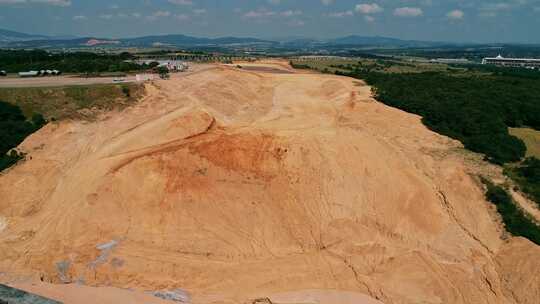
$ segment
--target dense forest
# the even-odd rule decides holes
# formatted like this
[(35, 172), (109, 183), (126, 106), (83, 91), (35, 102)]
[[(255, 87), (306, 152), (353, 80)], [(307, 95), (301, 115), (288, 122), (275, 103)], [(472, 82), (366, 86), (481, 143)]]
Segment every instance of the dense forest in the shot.
[(133, 59), (133, 55), (128, 53), (114, 54), (99, 54), (87, 52), (59, 53), (52, 53), (42, 50), (0, 50), (0, 70), (5, 70), (9, 73), (14, 73), (22, 71), (37, 70), (58, 70), (69, 73), (89, 73), (112, 72), (123, 72), (141, 70), (147, 69), (149, 67), (126, 61)]
[(0, 171), (1, 171), (11, 166), (24, 157), (22, 154), (12, 149), (18, 146), (27, 136), (40, 129), (46, 122), (42, 115), (36, 114), (29, 120), (25, 117), (19, 107), (13, 105), (5, 102), (0, 101)]
[(524, 76), (518, 74), (502, 75), (472, 73), (458, 76), (442, 72), (410, 73), (388, 73), (374, 72), (357, 65), (353, 70), (341, 74), (363, 79), (373, 87), (377, 99), (387, 104), (422, 116), (424, 124), (434, 131), (459, 140), (470, 150), (485, 154), (489, 161), (499, 164), (519, 161), (525, 156), (526, 147), (521, 140), (509, 134), (508, 127), (528, 126), (540, 130), (540, 78)]

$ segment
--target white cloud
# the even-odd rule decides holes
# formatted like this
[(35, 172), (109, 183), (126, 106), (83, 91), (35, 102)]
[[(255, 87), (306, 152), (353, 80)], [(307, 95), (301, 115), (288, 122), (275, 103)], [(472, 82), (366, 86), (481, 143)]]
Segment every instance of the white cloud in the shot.
[(146, 17), (146, 19), (152, 21), (162, 18), (166, 18), (171, 16), (172, 14), (168, 11), (163, 11), (159, 10), (161, 11), (157, 11), (150, 15)]
[(423, 11), (421, 8), (413, 7), (399, 7), (401, 8), (397, 8), (394, 10), (394, 14), (395, 16), (406, 17), (416, 17), (421, 16), (423, 15)]
[(354, 14), (352, 10), (348, 10), (348, 11), (337, 12), (329, 13), (328, 16), (331, 17), (336, 18), (340, 18), (347, 17), (355, 15)]
[(108, 20), (113, 19), (114, 16), (111, 14), (103, 14), (99, 16), (100, 19), (104, 19)]
[(376, 3), (370, 3), (372, 4), (365, 3), (360, 4), (356, 5), (355, 9), (358, 13), (367, 14), (372, 14), (379, 13), (383, 11), (383, 8)]
[(509, 3), (503, 2), (500, 2), (496, 3), (490, 3), (484, 4), (481, 8), (481, 10), (488, 11), (497, 11), (508, 10), (512, 8), (512, 5)]
[(322, 4), (327, 6), (332, 4), (334, 1), (335, 0), (321, 0), (321, 2)]
[(72, 3), (71, 0), (0, 0), (0, 4), (19, 4), (34, 3), (41, 4), (64, 7), (71, 6)]
[(268, 10), (263, 8), (255, 11), (250, 11), (246, 12), (243, 16), (246, 18), (259, 18), (273, 16), (277, 14), (273, 11)]
[(299, 10), (288, 10), (280, 13), (281, 16), (288, 17), (296, 16), (304, 14), (303, 13), (303, 12)]
[(193, 5), (193, 1), (189, 0), (168, 0), (168, 2), (176, 5)]
[(86, 16), (82, 15), (76, 15), (75, 17), (74, 15), (72, 19), (76, 21), (81, 21), (89, 19)]
[(305, 25), (305, 22), (301, 20), (294, 20), (287, 22), (287, 25), (293, 27), (300, 27)]
[(495, 2), (485, 3), (479, 7), (479, 15), (482, 17), (493, 17), (497, 16), (500, 12), (513, 10), (513, 9), (521, 7), (532, 2), (525, 0), (510, 0), (512, 1), (499, 2)]
[(71, 0), (30, 0), (30, 2), (39, 3), (50, 5), (59, 6), (71, 6), (72, 3)]
[(447, 17), (450, 19), (456, 20), (463, 19), (464, 15), (464, 12), (461, 10), (453, 10), (447, 13)]
[(190, 16), (185, 14), (178, 14), (174, 16), (175, 18), (176, 19), (181, 21), (185, 21), (190, 20)]

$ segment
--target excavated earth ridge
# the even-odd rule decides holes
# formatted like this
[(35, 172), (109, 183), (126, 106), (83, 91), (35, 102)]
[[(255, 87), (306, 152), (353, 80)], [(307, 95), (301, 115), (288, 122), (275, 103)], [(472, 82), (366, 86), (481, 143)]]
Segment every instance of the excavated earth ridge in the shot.
[(105, 114), (95, 122), (65, 121), (50, 124), (27, 139), (19, 148), (29, 153), (28, 160), (0, 175), (0, 271), (14, 278), (29, 277), (51, 283), (81, 283), (92, 286), (109, 286), (147, 290), (185, 290), (193, 303), (243, 303), (259, 298), (281, 303), (439, 303), (538, 303), (540, 296), (540, 248), (525, 239), (504, 237), (500, 221), (488, 202), (459, 143), (428, 130), (417, 117), (374, 101), (367, 85), (351, 78), (294, 71), (282, 63), (251, 64), (247, 70), (226, 66), (210, 66), (193, 73), (146, 85), (147, 96), (131, 108)]

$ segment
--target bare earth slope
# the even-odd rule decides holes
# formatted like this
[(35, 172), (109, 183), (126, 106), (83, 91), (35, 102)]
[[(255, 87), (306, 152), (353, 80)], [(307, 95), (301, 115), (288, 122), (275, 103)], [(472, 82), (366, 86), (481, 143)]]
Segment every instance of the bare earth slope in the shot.
[(83, 282), (87, 284), (155, 290), (184, 289), (191, 294), (194, 303), (235, 303), (262, 297), (274, 297), (282, 303), (311, 303), (316, 295), (322, 303), (346, 303), (348, 295), (362, 293), (386, 303), (534, 303), (540, 292), (538, 281), (540, 254), (538, 248), (526, 240), (501, 241), (501, 229), (478, 183), (472, 178), (455, 142), (427, 130), (417, 117), (375, 102), (370, 96), (370, 88), (353, 79), (328, 75), (293, 73), (281, 64), (272, 69), (239, 69), (221, 66), (147, 86), (148, 96), (137, 105), (94, 122), (64, 122), (52, 124), (30, 137), (22, 146), (32, 158), (0, 176), (0, 271), (15, 276), (32, 276), (48, 282)]

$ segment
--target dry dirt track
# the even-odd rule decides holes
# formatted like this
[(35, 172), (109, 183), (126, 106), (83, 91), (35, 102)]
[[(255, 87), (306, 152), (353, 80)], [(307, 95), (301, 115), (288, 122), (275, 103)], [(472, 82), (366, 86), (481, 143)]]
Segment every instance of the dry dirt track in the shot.
[[(95, 77), (87, 78), (72, 76), (60, 76), (56, 77), (46, 77), (24, 78), (0, 78), (0, 88), (15, 88), (38, 87), (47, 87), (70, 86), (79, 86), (101, 84), (111, 84), (115, 83), (114, 80), (118, 77)], [(128, 77), (124, 77), (125, 81), (123, 83), (135, 82), (136, 80), (134, 76), (130, 76)]]
[[(12, 277), (30, 275), (51, 282), (84, 282), (88, 284), (158, 290), (181, 288), (191, 293), (194, 303), (237, 303), (260, 297), (275, 297), (283, 303), (308, 303), (325, 298), (329, 304), (341, 304), (350, 292), (365, 294), (386, 303), (535, 303), (540, 296), (540, 249), (524, 239), (501, 240), (500, 227), (461, 154), (454, 152), (460, 144), (426, 130), (418, 117), (377, 103), (370, 96), (370, 88), (353, 79), (328, 75), (294, 73), (282, 63), (268, 63), (261, 71), (222, 66), (147, 86), (148, 96), (135, 106), (118, 113), (111, 113), (96, 122), (64, 122), (48, 126), (28, 139), (22, 146), (32, 158), (0, 177), (0, 215), (7, 224), (0, 234), (0, 271)], [(283, 73), (268, 72), (268, 67), (287, 70)]]

